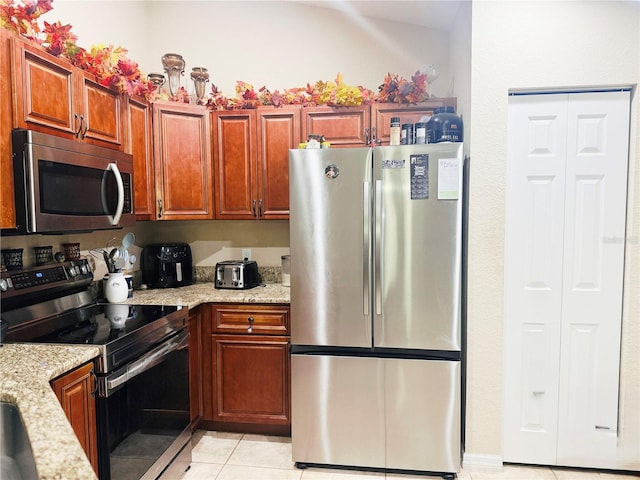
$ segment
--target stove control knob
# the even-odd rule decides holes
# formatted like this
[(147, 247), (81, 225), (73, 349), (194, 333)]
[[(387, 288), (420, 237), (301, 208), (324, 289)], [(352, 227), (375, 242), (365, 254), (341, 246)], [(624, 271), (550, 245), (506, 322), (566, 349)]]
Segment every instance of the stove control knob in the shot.
[(68, 272), (69, 276), (73, 278), (74, 277), (78, 275), (78, 272), (76, 267), (75, 266), (71, 266), (70, 268), (69, 266)]
[(83, 275), (85, 275), (89, 273), (90, 269), (88, 265), (86, 264), (82, 264), (80, 267), (80, 273)]
[(9, 285), (8, 281), (4, 278), (3, 278), (1, 279), (0, 280), (0, 291), (5, 292), (8, 290), (9, 286)]

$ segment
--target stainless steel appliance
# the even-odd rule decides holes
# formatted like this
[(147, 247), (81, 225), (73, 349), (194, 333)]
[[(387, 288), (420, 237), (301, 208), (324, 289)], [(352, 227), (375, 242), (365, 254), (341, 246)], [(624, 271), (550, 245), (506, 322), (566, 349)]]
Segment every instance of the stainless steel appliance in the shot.
[(141, 265), (143, 280), (150, 288), (174, 288), (193, 284), (193, 277), (192, 254), (189, 244), (185, 243), (164, 243), (162, 244), (151, 244), (143, 248)]
[(133, 204), (133, 160), (131, 155), (110, 149), (77, 142), (29, 130), (15, 129), (12, 134), (17, 229), (3, 230), (2, 234), (52, 233), (119, 228), (136, 224)]
[(290, 216), (292, 352), (292, 457), (298, 466), (325, 465), (408, 471), (433, 472), (450, 478), (460, 470), (462, 437), (461, 405), (463, 340), (462, 301), (463, 148), (461, 143), (345, 149), (290, 150)]
[(262, 281), (256, 261), (248, 260), (227, 260), (229, 261), (217, 262), (215, 269), (215, 288), (222, 289), (250, 289), (259, 286)]
[(189, 333), (186, 325), (187, 308), (171, 306), (94, 303), (88, 289), (93, 280), (93, 273), (86, 259), (77, 260), (1, 273), (0, 283), (2, 318), (9, 325), (5, 342), (24, 342), (96, 345), (101, 353), (95, 361), (99, 476), (100, 480), (178, 478), (191, 463), (189, 380)]

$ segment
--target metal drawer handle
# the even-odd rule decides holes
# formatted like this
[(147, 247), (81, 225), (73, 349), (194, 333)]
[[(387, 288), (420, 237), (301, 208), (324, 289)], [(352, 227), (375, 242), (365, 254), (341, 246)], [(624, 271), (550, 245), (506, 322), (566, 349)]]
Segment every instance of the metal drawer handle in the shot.
[(252, 333), (252, 327), (254, 322), (254, 318), (252, 317), (248, 317), (248, 333)]

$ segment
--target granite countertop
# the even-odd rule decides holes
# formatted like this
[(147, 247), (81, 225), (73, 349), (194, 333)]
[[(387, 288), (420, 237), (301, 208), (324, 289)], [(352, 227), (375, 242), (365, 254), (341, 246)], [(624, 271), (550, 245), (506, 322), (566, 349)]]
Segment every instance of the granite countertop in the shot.
[(0, 347), (0, 400), (16, 405), (24, 422), (35, 459), (39, 480), (58, 479), (85, 479), (89, 480), (97, 478), (50, 384), (51, 380), (97, 357), (99, 353), (98, 347), (87, 346), (41, 345), (31, 344), (8, 344)]
[(192, 285), (178, 288), (135, 290), (132, 298), (128, 299), (125, 303), (132, 304), (163, 305), (182, 305), (192, 308), (205, 303), (271, 303), (286, 304), (290, 303), (290, 288), (278, 283), (270, 283), (247, 290), (236, 290), (216, 289), (211, 281), (206, 283), (196, 283)]

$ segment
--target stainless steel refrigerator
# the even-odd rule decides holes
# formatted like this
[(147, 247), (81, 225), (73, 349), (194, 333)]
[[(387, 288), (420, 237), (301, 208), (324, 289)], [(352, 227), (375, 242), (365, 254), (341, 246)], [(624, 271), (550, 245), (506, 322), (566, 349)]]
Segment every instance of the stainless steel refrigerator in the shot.
[(290, 198), (292, 417), (292, 456), (298, 467), (329, 466), (434, 472), (450, 477), (461, 469), (461, 430), (462, 346), (463, 180), (463, 147), (461, 143), (441, 143), (437, 144), (345, 149), (290, 150)]

